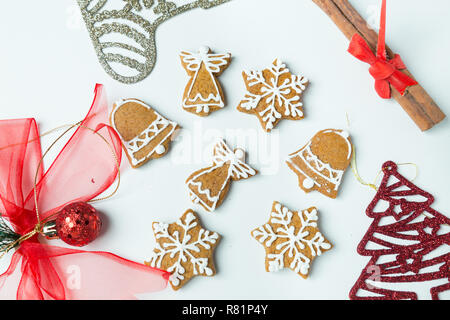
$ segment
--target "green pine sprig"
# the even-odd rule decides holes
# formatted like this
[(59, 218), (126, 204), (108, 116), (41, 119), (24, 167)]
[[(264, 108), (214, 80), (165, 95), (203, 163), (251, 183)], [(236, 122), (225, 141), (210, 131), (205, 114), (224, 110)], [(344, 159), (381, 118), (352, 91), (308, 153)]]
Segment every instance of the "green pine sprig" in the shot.
[(10, 247), (12, 243), (16, 242), (20, 237), (20, 235), (14, 232), (0, 215), (0, 252), (4, 252), (5, 251)]

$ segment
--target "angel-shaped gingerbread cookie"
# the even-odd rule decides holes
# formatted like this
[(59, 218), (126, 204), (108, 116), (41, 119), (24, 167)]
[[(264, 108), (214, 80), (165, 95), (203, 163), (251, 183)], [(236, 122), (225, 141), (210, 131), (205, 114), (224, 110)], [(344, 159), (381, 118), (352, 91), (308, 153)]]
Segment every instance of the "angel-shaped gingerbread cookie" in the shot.
[(252, 168), (245, 163), (245, 152), (241, 149), (235, 149), (234, 152), (229, 148), (223, 140), (219, 140), (214, 146), (213, 159), (213, 165), (195, 172), (188, 178), (186, 182), (192, 202), (202, 205), (208, 212), (214, 211), (223, 201), (229, 189), (232, 180), (236, 181), (249, 178), (257, 174), (257, 171)]
[(201, 47), (197, 53), (183, 51), (180, 55), (182, 65), (186, 71), (190, 78), (185, 90), (183, 97), (183, 108), (187, 111), (200, 116), (207, 116), (212, 112), (220, 109), (225, 106), (225, 101), (223, 92), (217, 78), (228, 66), (231, 61), (231, 54), (213, 54), (208, 47)]

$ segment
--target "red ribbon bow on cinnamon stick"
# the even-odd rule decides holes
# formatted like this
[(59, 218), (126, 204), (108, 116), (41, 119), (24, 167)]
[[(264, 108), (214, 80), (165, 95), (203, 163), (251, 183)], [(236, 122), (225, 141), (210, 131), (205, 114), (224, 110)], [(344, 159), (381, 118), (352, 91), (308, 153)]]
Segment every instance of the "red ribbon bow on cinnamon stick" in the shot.
[[(102, 124), (107, 122), (107, 104), (103, 86), (97, 85), (95, 89), (95, 98), (88, 115), (58, 155), (46, 173), (39, 165), (42, 155), (38, 129), (34, 119), (4, 120), (0, 122), (0, 211), (4, 219), (8, 220), (16, 233), (23, 235), (33, 229), (37, 222), (34, 198), (34, 175), (38, 174), (36, 189), (38, 196), (39, 216), (43, 221), (69, 203), (77, 201), (89, 201), (105, 191), (114, 181), (118, 173), (118, 165), (115, 159), (110, 155), (112, 146), (120, 165), (121, 155), (121, 144), (117, 133), (110, 127)], [(13, 255), (9, 268), (0, 277), (0, 296), (6, 298), (29, 299), (125, 299), (136, 298), (134, 294), (160, 290), (167, 286), (168, 272), (156, 269), (124, 259), (108, 252), (91, 252), (52, 246), (41, 244), (36, 235), (21, 243)], [(108, 145), (91, 131), (84, 128), (98, 128)]]
[(391, 92), (390, 85), (393, 87), (403, 95), (408, 87), (419, 83), (404, 73), (399, 70), (407, 69), (400, 56), (397, 53), (392, 60), (387, 59), (385, 39), (386, 25), (386, 0), (383, 0), (382, 4), (380, 28), (378, 42), (377, 53), (376, 57), (362, 36), (358, 34), (354, 34), (349, 45), (348, 52), (360, 60), (369, 64), (370, 64), (369, 73), (375, 78), (375, 89), (380, 97), (384, 99), (391, 99)]

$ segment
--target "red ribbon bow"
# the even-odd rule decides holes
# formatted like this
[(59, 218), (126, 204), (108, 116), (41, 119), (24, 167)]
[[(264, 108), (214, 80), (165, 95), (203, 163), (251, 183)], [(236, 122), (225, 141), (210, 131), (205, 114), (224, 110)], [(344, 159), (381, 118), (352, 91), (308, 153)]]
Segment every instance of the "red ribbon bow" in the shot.
[[(141, 293), (160, 290), (167, 285), (169, 273), (130, 261), (107, 252), (90, 252), (46, 245), (39, 243), (37, 235), (23, 242), (13, 254), (9, 268), (0, 277), (0, 294), (3, 298), (32, 299), (132, 299), (136, 293)], [(82, 123), (84, 127), (97, 128), (99, 132), (108, 142), (109, 146), (90, 130), (79, 127), (64, 147), (46, 172), (41, 168), (38, 172), (37, 189), (39, 210), (42, 221), (69, 203), (77, 201), (89, 201), (106, 190), (114, 181), (118, 173), (117, 162), (111, 155), (112, 146), (120, 164), (121, 156), (121, 142), (116, 132), (110, 127), (102, 124), (107, 122), (107, 103), (103, 86), (97, 85), (95, 89), (95, 99), (88, 114)], [(10, 222), (16, 233), (23, 235), (32, 230), (37, 222), (33, 194), (35, 174), (42, 156), (38, 128), (34, 119), (0, 120), (0, 211), (3, 217)]]
[(380, 28), (378, 42), (377, 55), (375, 56), (367, 43), (360, 34), (354, 34), (349, 45), (348, 52), (350, 53), (358, 59), (371, 65), (370, 66), (369, 73), (375, 78), (375, 89), (380, 97), (384, 99), (391, 99), (391, 93), (390, 84), (393, 87), (403, 95), (408, 87), (419, 83), (404, 73), (399, 70), (407, 69), (401, 58), (397, 53), (392, 60), (387, 59), (385, 39), (386, 25), (386, 0), (383, 0), (382, 4)]

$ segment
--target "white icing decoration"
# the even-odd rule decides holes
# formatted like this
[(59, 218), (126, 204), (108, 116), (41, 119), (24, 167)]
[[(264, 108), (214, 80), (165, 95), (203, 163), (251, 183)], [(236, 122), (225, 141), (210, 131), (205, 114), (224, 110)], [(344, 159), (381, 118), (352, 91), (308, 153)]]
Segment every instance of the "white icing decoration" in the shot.
[[(301, 252), (308, 246), (313, 257), (322, 255), (322, 249), (328, 250), (332, 246), (325, 241), (324, 237), (319, 230), (311, 239), (306, 239), (311, 235), (306, 229), (306, 227), (312, 227), (317, 228), (317, 224), (318, 218), (316, 210), (310, 211), (306, 210), (297, 214), (301, 222), (301, 226), (295, 234), (293, 225), (291, 224), (294, 213), (284, 206), (278, 203), (275, 206), (275, 210), (271, 212), (269, 223), (278, 224), (282, 225), (274, 232), (270, 224), (266, 224), (253, 231), (253, 237), (268, 248), (277, 240), (276, 250), (281, 250), (279, 253), (266, 255), (269, 260), (269, 272), (275, 272), (284, 268), (285, 254), (290, 257), (294, 257), (289, 267), (296, 272), (307, 276), (309, 271), (311, 260)], [(305, 215), (306, 219), (302, 216)]]
[(240, 149), (236, 149), (234, 153), (238, 160), (239, 159), (241, 161), (245, 161), (245, 154), (244, 150)]
[(201, 46), (198, 51), (199, 51), (199, 53), (204, 55), (209, 53), (210, 52), (210, 48), (206, 46)]
[(315, 181), (309, 178), (307, 178), (303, 180), (303, 187), (309, 190), (313, 188), (315, 183), (313, 182)]
[[(305, 176), (310, 179), (314, 181), (314, 183), (320, 186), (313, 178), (309, 176), (296, 165), (292, 160), (294, 158), (299, 157), (312, 171), (326, 180), (335, 186), (334, 189), (337, 190), (341, 182), (344, 172), (343, 170), (334, 169), (328, 164), (322, 161), (312, 152), (311, 147), (311, 140), (307, 146), (302, 149), (296, 153), (292, 155), (290, 155), (287, 161), (291, 164)], [(328, 176), (321, 172), (326, 169), (329, 173), (329, 176)]]
[[(165, 141), (171, 137), (177, 127), (177, 123), (168, 120), (163, 117), (144, 103), (135, 99), (122, 99), (116, 102), (116, 105), (111, 115), (112, 126), (116, 129), (125, 147), (129, 151), (128, 153), (131, 159), (132, 164), (135, 166), (149, 158), (155, 153), (160, 154), (164, 153), (166, 149), (162, 145)], [(129, 141), (125, 141), (117, 129), (115, 122), (115, 114), (121, 106), (130, 102), (136, 103), (154, 112), (157, 117), (155, 121), (149, 124), (147, 128), (136, 137)], [(140, 159), (137, 159), (134, 154), (150, 143), (155, 138), (169, 126), (172, 128), (168, 133), (153, 150), (148, 153), (147, 156)], [(165, 149), (161, 153), (157, 152), (162, 150), (161, 147)]]
[(163, 145), (159, 145), (155, 148), (155, 152), (159, 155), (165, 154), (163, 153), (167, 150), (166, 149)]
[[(293, 166), (294, 166), (296, 170), (297, 170), (306, 177), (309, 178), (309, 176), (294, 162), (291, 159), (295, 157), (296, 156), (290, 156), (290, 158), (286, 161), (288, 162)], [(309, 180), (313, 182), (313, 183), (319, 187), (322, 185), (318, 183), (318, 182), (312, 179)]]
[[(286, 79), (281, 85), (278, 82), (281, 75), (290, 72), (288, 68), (277, 58), (274, 63), (269, 69), (273, 76), (271, 82), (267, 82), (263, 75), (263, 71), (257, 71), (249, 70), (244, 71), (247, 78), (247, 86), (252, 87), (258, 85), (262, 85), (261, 94), (258, 95), (248, 92), (242, 102), (240, 107), (251, 110), (256, 108), (264, 98), (269, 107), (258, 113), (266, 125), (267, 130), (273, 129), (275, 121), (283, 116), (302, 117), (303, 113), (301, 109), (303, 105), (300, 95), (305, 90), (308, 79), (302, 76), (292, 75), (290, 79)], [(287, 98), (294, 90), (297, 93), (294, 97)], [(277, 110), (276, 104), (280, 106)]]
[[(194, 191), (190, 187), (194, 187), (194, 189), (198, 191), (199, 195), (195, 195), (195, 203), (201, 203), (209, 211), (214, 211), (222, 193), (230, 179), (234, 179), (236, 180), (248, 178), (255, 175), (256, 171), (239, 159), (235, 153), (228, 147), (224, 141), (220, 139), (215, 145), (214, 149), (213, 166), (207, 170), (201, 172), (189, 179), (186, 183), (192, 195)], [(223, 182), (218, 195), (213, 197), (209, 189), (205, 189), (200, 181), (195, 181), (201, 176), (208, 175), (216, 169), (224, 166), (225, 164), (229, 165), (227, 175)], [(213, 205), (209, 205), (198, 196), (203, 194)]]
[[(190, 71), (194, 71), (195, 72), (189, 88), (186, 94), (186, 97), (183, 101), (183, 108), (195, 108), (196, 113), (204, 112), (209, 113), (210, 107), (224, 108), (224, 104), (214, 74), (220, 72), (221, 67), (228, 64), (227, 60), (231, 58), (231, 54), (215, 54), (209, 53), (209, 47), (201, 47), (198, 53), (186, 52), (181, 52), (182, 61), (186, 64), (186, 68)], [(203, 64), (209, 73), (210, 79), (214, 85), (214, 92), (209, 92), (205, 97), (199, 92), (195, 93), (194, 98), (188, 98), (191, 96), (192, 90), (198, 78), (199, 71), (202, 64)], [(194, 102), (199, 100), (204, 103), (192, 104), (188, 104), (188, 102)], [(214, 102), (208, 102), (212, 100)]]
[(179, 257), (174, 263), (165, 270), (171, 273), (169, 280), (174, 286), (180, 285), (180, 280), (184, 280), (185, 269), (181, 264), (187, 262), (192, 265), (193, 275), (204, 275), (209, 276), (213, 274), (213, 270), (208, 267), (209, 261), (208, 257), (195, 257), (192, 253), (199, 253), (201, 247), (208, 250), (215, 244), (218, 238), (218, 234), (204, 229), (200, 229), (197, 239), (194, 241), (188, 232), (199, 224), (198, 219), (190, 211), (186, 216), (184, 220), (180, 219), (175, 223), (184, 229), (181, 236), (177, 230), (171, 234), (168, 231), (169, 225), (164, 223), (158, 223), (154, 224), (154, 233), (157, 240), (163, 238), (169, 240), (161, 246), (158, 241), (150, 258), (150, 264), (152, 267), (161, 268), (162, 259), (168, 254), (170, 258)]

